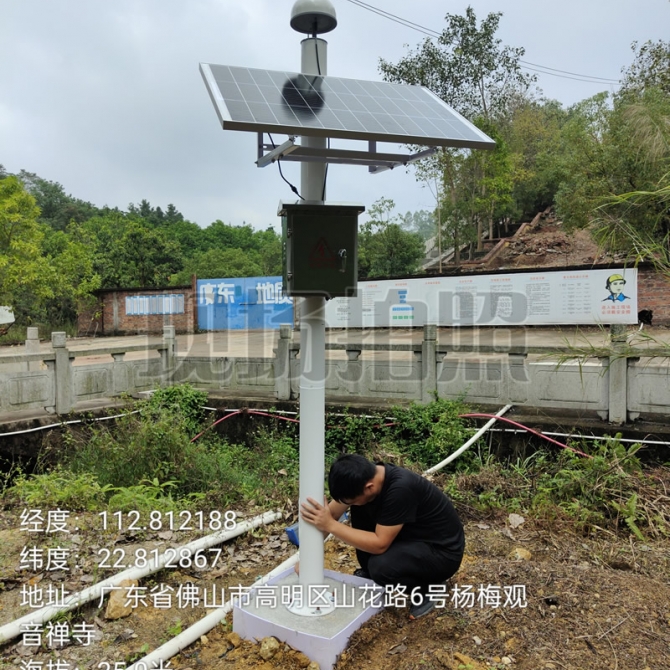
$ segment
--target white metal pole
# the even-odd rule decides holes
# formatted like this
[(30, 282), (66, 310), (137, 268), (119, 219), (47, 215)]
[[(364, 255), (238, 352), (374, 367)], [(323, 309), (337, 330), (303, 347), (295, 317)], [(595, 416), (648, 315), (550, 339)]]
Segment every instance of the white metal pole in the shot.
[[(299, 491), (300, 501), (305, 502), (308, 497), (323, 503), (324, 495), (325, 446), (325, 297), (318, 296), (304, 298), (302, 302), (300, 353), (301, 365), (300, 388), (300, 462)], [(305, 601), (309, 585), (320, 585), (324, 583), (324, 553), (323, 534), (312, 525), (300, 519), (299, 526), (300, 548), (300, 583)], [(327, 42), (315, 36), (302, 40), (301, 72), (305, 74), (325, 75), (327, 71)], [(305, 201), (324, 201), (326, 164), (305, 162), (301, 166), (301, 194)], [(326, 138), (302, 137), (302, 146), (326, 148)]]

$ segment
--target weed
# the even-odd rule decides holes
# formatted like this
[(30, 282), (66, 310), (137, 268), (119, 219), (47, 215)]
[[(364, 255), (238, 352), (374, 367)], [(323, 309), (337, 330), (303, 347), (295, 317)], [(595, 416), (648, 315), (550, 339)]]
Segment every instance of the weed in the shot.
[(384, 422), (382, 416), (365, 417), (351, 414), (345, 409), (344, 416), (330, 417), (325, 432), (325, 447), (328, 460), (334, 460), (340, 453), (365, 453), (371, 451), (381, 434), (380, 429)]
[(117, 511), (127, 511), (136, 510), (143, 513), (147, 513), (154, 510), (163, 511), (174, 511), (178, 508), (183, 509), (185, 506), (184, 501), (175, 501), (166, 489), (176, 486), (174, 482), (160, 483), (155, 477), (152, 481), (145, 480), (139, 484), (127, 487), (109, 487), (113, 494), (109, 501), (109, 507)]
[(189, 433), (194, 435), (201, 429), (204, 416), (204, 406), (207, 400), (207, 393), (196, 389), (187, 383), (156, 389), (147, 402), (148, 407), (155, 411), (164, 409), (171, 413), (179, 415), (183, 418), (184, 426)]
[(105, 505), (107, 493), (110, 489), (109, 485), (101, 486), (94, 474), (89, 472), (76, 473), (57, 467), (50, 472), (26, 476), (23, 472), (16, 477), (13, 485), (6, 491), (7, 495), (23, 504), (38, 508), (59, 508), (75, 511), (94, 510), (101, 509)]
[(167, 633), (172, 637), (178, 636), (182, 631), (182, 621), (178, 618), (173, 625), (167, 629)]
[(637, 508), (637, 494), (633, 493), (624, 505), (613, 500), (611, 504), (618, 513), (623, 517), (625, 522), (632, 532), (639, 540), (644, 541), (645, 539), (636, 523), (641, 516)]
[(148, 643), (144, 643), (140, 648), (140, 649), (126, 656), (126, 664), (131, 664), (137, 661), (146, 656), (149, 651), (150, 647)]
[[(424, 468), (433, 466), (466, 441), (468, 434), (464, 420), (458, 416), (468, 410), (461, 401), (453, 401), (437, 398), (427, 405), (412, 404), (407, 408), (396, 407), (392, 410), (396, 420), (392, 433), (396, 443), (402, 452)], [(460, 466), (473, 458), (467, 451), (459, 462)]]

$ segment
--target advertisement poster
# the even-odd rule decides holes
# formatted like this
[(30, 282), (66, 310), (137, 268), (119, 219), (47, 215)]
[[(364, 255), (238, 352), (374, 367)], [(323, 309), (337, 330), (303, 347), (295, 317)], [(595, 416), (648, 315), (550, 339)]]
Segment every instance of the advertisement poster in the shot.
[(331, 328), (410, 327), (432, 323), (442, 326), (493, 326), (631, 324), (637, 323), (637, 269), (616, 269), (540, 271), (523, 273), (359, 282), (357, 298), (337, 298), (326, 303), (326, 325)]

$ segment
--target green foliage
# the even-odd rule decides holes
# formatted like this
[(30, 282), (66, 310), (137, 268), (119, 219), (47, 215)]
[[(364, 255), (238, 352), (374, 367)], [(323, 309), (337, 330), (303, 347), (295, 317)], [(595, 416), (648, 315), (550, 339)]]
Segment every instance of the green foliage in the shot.
[(349, 413), (345, 411), (344, 416), (334, 417), (328, 417), (325, 433), (325, 444), (327, 460), (334, 460), (340, 453), (355, 453), (364, 454), (373, 450), (382, 431), (380, 429), (385, 422), (382, 416), (374, 418), (364, 417)]
[(641, 464), (636, 455), (640, 448), (639, 444), (627, 448), (616, 439), (598, 444), (592, 458), (583, 458), (570, 451), (562, 451), (553, 468), (549, 468), (537, 477), (536, 492), (531, 502), (531, 508), (540, 509), (551, 503), (556, 505), (572, 516), (583, 526), (595, 524), (606, 524), (608, 520), (617, 517), (619, 513), (617, 506), (621, 500), (628, 500), (633, 493), (637, 477), (641, 470)]
[(17, 316), (21, 315), (22, 309), (27, 303), (31, 302), (39, 306), (46, 299), (53, 296), (52, 281), (53, 272), (45, 258), (41, 254), (41, 245), (44, 234), (37, 220), (39, 212), (34, 199), (26, 190), (16, 177), (10, 176), (0, 180), (0, 304), (12, 306)]
[(236, 248), (227, 248), (223, 249), (215, 248), (197, 254), (186, 262), (183, 270), (173, 275), (171, 281), (172, 285), (185, 285), (189, 283), (193, 274), (202, 279), (234, 277), (250, 277), (263, 275), (261, 254), (254, 250), (246, 251)]
[(212, 504), (228, 505), (252, 498), (261, 501), (283, 500), (296, 491), (298, 463), (297, 443), (293, 424), (286, 430), (259, 428), (249, 446), (231, 443), (210, 431), (194, 442), (192, 438), (202, 427), (202, 407), (207, 395), (187, 385), (158, 389), (148, 401), (136, 404), (138, 411), (116, 420), (115, 424), (105, 423), (71, 431), (67, 434), (65, 459), (72, 472), (89, 473), (112, 495), (109, 504), (119, 509), (147, 509), (158, 504), (173, 510), (177, 504), (190, 506), (192, 502), (207, 500)]
[(136, 510), (144, 514), (156, 510), (164, 512), (187, 508), (188, 506), (183, 498), (178, 501), (173, 499), (168, 489), (176, 487), (176, 483), (172, 481), (160, 483), (155, 477), (152, 481), (145, 480), (136, 485), (124, 487), (112, 487), (108, 489), (112, 494), (109, 500), (109, 508), (118, 511), (127, 511)]
[(571, 117), (562, 130), (564, 145), (561, 186), (556, 197), (557, 211), (569, 226), (582, 227), (594, 222), (598, 239), (614, 251), (629, 251), (633, 247), (637, 256), (653, 256), (656, 243), (667, 249), (670, 230), (670, 219), (664, 194), (670, 171), (670, 97), (657, 89), (646, 88), (640, 92), (624, 92), (616, 96), (610, 105), (606, 93), (579, 104), (571, 110)]
[(641, 45), (637, 42), (633, 42), (632, 49), (635, 55), (633, 63), (627, 68), (623, 70), (622, 89), (624, 93), (632, 92), (637, 93), (656, 88), (666, 95), (670, 95), (670, 42), (659, 40), (656, 42), (648, 41)]
[(18, 177), (28, 192), (33, 196), (40, 211), (39, 221), (47, 226), (52, 231), (65, 231), (72, 221), (80, 223), (97, 214), (97, 208), (89, 202), (83, 201), (67, 194), (61, 184), (44, 179), (33, 173), (21, 170)]
[(202, 422), (206, 412), (203, 408), (207, 401), (208, 396), (206, 392), (198, 390), (188, 383), (185, 383), (156, 389), (147, 402), (147, 406), (153, 411), (164, 410), (182, 416), (186, 430), (194, 434), (202, 428)]
[(275, 275), (281, 274), (281, 238), (270, 228), (264, 231), (254, 231), (249, 225), (237, 226), (228, 225), (217, 220), (201, 232), (200, 247), (189, 254), (185, 254), (184, 268), (171, 277), (171, 285), (188, 284), (194, 273), (198, 278), (245, 277)]
[(404, 216), (400, 217), (400, 225), (405, 231), (418, 234), (424, 242), (435, 236), (436, 232), (436, 219), (433, 212), (426, 210), (420, 210), (413, 212), (407, 212)]
[(633, 493), (627, 501), (623, 504), (614, 501), (610, 502), (614, 509), (620, 514), (631, 531), (639, 540), (644, 541), (645, 539), (636, 523), (641, 516), (637, 508), (637, 494)]
[(414, 273), (424, 256), (424, 244), (420, 235), (403, 230), (400, 216), (391, 214), (396, 206), (392, 199), (381, 198), (368, 209), (369, 220), (362, 225), (359, 237), (359, 278), (369, 277), (389, 277), (402, 276)]
[(74, 473), (68, 470), (58, 467), (49, 472), (27, 476), (22, 473), (17, 476), (12, 486), (7, 489), (6, 493), (8, 497), (22, 504), (37, 508), (65, 509), (75, 511), (96, 510), (104, 507), (109, 486), (101, 486), (94, 474), (90, 472)]
[(468, 6), (464, 16), (447, 14), (445, 18), (447, 25), (437, 40), (426, 39), (419, 48), (395, 64), (380, 60), (380, 70), (387, 81), (424, 85), (466, 117), (473, 121), (497, 143), (494, 152), (443, 149), (419, 166), (416, 176), (425, 183), (435, 183), (436, 213), (439, 220), (439, 245), (443, 251), (453, 248), (455, 266), (461, 265), (460, 250), (463, 245), (475, 241), (479, 252), (483, 251), (484, 231), (493, 238), (495, 224), (515, 212), (511, 196), (515, 179), (522, 175), (515, 170), (521, 159), (510, 154), (501, 131), (519, 100), (523, 99), (536, 77), (522, 73), (520, 60), (524, 53), (524, 49), (505, 46), (495, 37), (502, 13), (491, 13), (479, 23), (473, 9)]
[(503, 13), (491, 13), (478, 24), (474, 10), (468, 6), (464, 16), (449, 14), (445, 15), (446, 26), (436, 41), (427, 39), (414, 51), (394, 65), (380, 58), (380, 68), (385, 80), (398, 83), (419, 84), (428, 88), (467, 118), (481, 115), (489, 119), (497, 118), (504, 114), (511, 100), (521, 92), (525, 92), (535, 80), (535, 76), (522, 73), (520, 60), (525, 52), (523, 48), (504, 46), (495, 36)]
[(396, 424), (389, 433), (389, 437), (400, 451), (423, 468), (432, 467), (465, 442), (469, 436), (465, 421), (458, 416), (468, 410), (462, 402), (437, 398), (427, 405), (421, 405), (413, 403), (408, 407), (394, 407), (392, 411)]
[(163, 409), (146, 405), (141, 407), (138, 414), (127, 415), (115, 421), (114, 426), (109, 423), (95, 425), (90, 428), (90, 435), (71, 432), (70, 467), (76, 472), (94, 472), (101, 483), (116, 486), (131, 486), (143, 479), (166, 481), (182, 481), (187, 479), (190, 465), (189, 457), (192, 450), (191, 445), (190, 421), (174, 408)]
[(509, 118), (501, 127), (501, 131), (507, 142), (513, 167), (513, 186), (514, 218), (531, 217), (552, 205), (560, 182), (559, 165), (560, 147), (560, 133), (568, 114), (556, 100), (541, 100), (519, 99), (512, 109)]
[(665, 537), (670, 533), (670, 506), (658, 502), (666, 499), (663, 478), (646, 476), (638, 456), (640, 445), (624, 446), (616, 436), (606, 441), (595, 443), (592, 447), (580, 446), (587, 453), (591, 451), (592, 458), (585, 458), (567, 450), (557, 452), (540, 447), (525, 459), (496, 459), (486, 449), (471, 453), (469, 461), (460, 462), (459, 470), (448, 477), (443, 487), (454, 500), (478, 511), (494, 514), (516, 512), (552, 523), (568, 523), (585, 534), (603, 528), (616, 531), (626, 530), (642, 542), (646, 536)]

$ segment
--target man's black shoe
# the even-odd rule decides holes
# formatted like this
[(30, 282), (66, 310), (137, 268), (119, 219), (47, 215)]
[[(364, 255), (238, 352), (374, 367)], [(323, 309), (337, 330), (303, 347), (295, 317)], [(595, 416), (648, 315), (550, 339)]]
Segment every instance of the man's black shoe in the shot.
[(366, 579), (371, 579), (371, 577), (368, 571), (362, 568), (358, 568), (353, 572), (353, 576), (354, 576)]
[(410, 605), (409, 616), (410, 620), (415, 620), (424, 616), (431, 612), (435, 607), (435, 601), (425, 596), (422, 603), (417, 605)]

